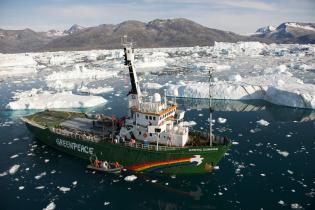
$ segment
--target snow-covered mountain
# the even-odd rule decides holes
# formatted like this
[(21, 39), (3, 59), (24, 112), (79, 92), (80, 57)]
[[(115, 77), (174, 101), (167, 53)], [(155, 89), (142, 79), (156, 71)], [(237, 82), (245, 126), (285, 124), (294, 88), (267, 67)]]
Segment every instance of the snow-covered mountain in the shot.
[(59, 37), (67, 35), (67, 33), (64, 33), (64, 31), (52, 29), (51, 30), (43, 32), (39, 32), (44, 36), (45, 36), (53, 38)]
[(203, 26), (190, 20), (183, 18), (178, 18), (174, 19), (157, 19), (149, 22), (131, 21), (125, 21), (119, 24), (104, 24), (93, 27), (83, 27), (75, 24), (65, 31), (55, 30), (50, 30), (46, 32), (35, 32), (30, 29), (20, 30), (6, 30), (0, 29), (0, 53), (9, 53), (39, 51), (59, 51), (101, 49), (106, 49), (121, 48), (120, 37), (126, 34), (140, 47), (148, 48), (149, 47), (175, 47), (200, 46), (210, 46), (217, 42), (229, 42), (234, 43), (240, 41), (257, 41), (265, 43), (297, 43), (302, 44), (315, 43), (315, 23), (309, 23), (288, 22), (282, 24), (277, 27), (269, 26), (258, 29), (255, 34), (247, 35), (240, 35), (232, 32), (219, 30)]
[(75, 25), (72, 25), (69, 29), (64, 31), (65, 34), (73, 34), (78, 32), (86, 28), (84, 27), (83, 27), (77, 24), (73, 24)]
[(315, 42), (315, 23), (310, 23), (290, 22), (286, 22), (281, 24), (276, 28), (269, 26), (261, 28), (258, 29), (255, 34), (252, 35), (252, 37), (259, 37), (268, 39), (274, 42), (281, 43), (298, 43), (305, 44), (309, 43), (314, 44)]
[(277, 29), (273, 26), (268, 26), (264, 27), (257, 29), (256, 33), (259, 34), (264, 34), (272, 32), (276, 30)]

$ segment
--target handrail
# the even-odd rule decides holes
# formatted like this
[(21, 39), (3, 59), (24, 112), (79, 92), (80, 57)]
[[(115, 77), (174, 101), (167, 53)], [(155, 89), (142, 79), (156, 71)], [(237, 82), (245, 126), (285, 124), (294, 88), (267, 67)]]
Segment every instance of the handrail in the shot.
[(124, 142), (124, 146), (136, 148), (142, 149), (153, 150), (162, 151), (166, 151), (175, 150), (179, 148), (173, 147), (163, 146), (159, 146), (147, 144), (137, 143), (128, 142)]

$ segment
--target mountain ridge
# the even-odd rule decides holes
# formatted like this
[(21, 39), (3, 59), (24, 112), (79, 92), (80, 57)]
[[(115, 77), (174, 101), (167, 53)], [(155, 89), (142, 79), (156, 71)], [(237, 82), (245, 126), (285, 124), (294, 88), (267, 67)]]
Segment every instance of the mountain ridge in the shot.
[(75, 24), (67, 30), (61, 31), (52, 29), (46, 32), (36, 32), (30, 29), (18, 30), (8, 30), (0, 29), (0, 53), (13, 53), (26, 52), (49, 51), (89, 50), (94, 49), (109, 49), (120, 48), (120, 37), (127, 34), (132, 40), (137, 43), (137, 47), (143, 48), (154, 47), (173, 47), (208, 46), (212, 45), (216, 42), (260, 41), (266, 43), (315, 43), (315, 24), (311, 23), (285, 22), (274, 28), (269, 26), (258, 29), (254, 34), (246, 36), (227, 31), (206, 27), (200, 24), (185, 18), (177, 18), (175, 19), (157, 19), (147, 22), (148, 23), (135, 20), (130, 20), (124, 21), (118, 24), (104, 24), (92, 27), (83, 27)]

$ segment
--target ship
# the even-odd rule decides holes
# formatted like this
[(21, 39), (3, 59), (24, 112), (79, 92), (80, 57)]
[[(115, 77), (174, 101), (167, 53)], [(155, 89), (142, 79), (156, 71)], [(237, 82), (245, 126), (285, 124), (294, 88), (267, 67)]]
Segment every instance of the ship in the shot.
[[(102, 161), (119, 162), (125, 169), (136, 172), (143, 173), (176, 174), (194, 174), (210, 172), (214, 170), (232, 144), (230, 138), (214, 135), (212, 133), (212, 116), (210, 86), (209, 90), (209, 133), (204, 133), (197, 131), (193, 131), (190, 124), (184, 121), (185, 115), (185, 111), (177, 109), (176, 100), (168, 100), (165, 90), (163, 100), (159, 92), (150, 97), (141, 93), (140, 87), (134, 64), (135, 56), (133, 45), (125, 35), (122, 39), (124, 54), (124, 64), (128, 69), (130, 79), (131, 87), (130, 91), (127, 96), (128, 100), (128, 111), (126, 116), (122, 118), (117, 118), (114, 116), (106, 116), (102, 114), (89, 114), (85, 113), (53, 110), (45, 110), (22, 118), (26, 126), (36, 139), (53, 148), (60, 151), (86, 160), (90, 160), (92, 156), (97, 158)], [(209, 71), (209, 80), (211, 83), (211, 71)]]

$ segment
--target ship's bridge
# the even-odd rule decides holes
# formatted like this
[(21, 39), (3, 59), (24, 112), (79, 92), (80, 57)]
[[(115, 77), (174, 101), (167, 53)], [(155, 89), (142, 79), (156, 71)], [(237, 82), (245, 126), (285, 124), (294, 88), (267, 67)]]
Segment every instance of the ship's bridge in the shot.
[(163, 103), (159, 102), (142, 102), (144, 103), (140, 103), (138, 107), (132, 107), (131, 110), (133, 117), (134, 121), (136, 121), (138, 125), (148, 126), (152, 125), (153, 126), (160, 126), (164, 123), (163, 122), (170, 118), (174, 118), (176, 110), (176, 105), (173, 105), (167, 106)]

